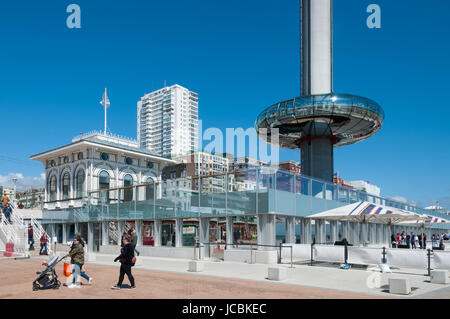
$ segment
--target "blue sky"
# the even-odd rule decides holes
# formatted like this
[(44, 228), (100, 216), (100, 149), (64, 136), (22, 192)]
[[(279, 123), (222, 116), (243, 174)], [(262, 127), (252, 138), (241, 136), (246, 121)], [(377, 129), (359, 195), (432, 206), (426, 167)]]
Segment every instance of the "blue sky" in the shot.
[[(2, 0), (0, 4), (0, 105), (2, 117), (2, 149), (0, 153), (0, 176), (17, 173), (38, 178), (43, 171), (42, 165), (27, 159), (30, 155), (68, 143), (78, 133), (103, 128), (103, 110), (99, 103), (103, 90), (107, 85), (111, 103), (109, 114), (109, 127), (114, 133), (136, 137), (136, 102), (143, 94), (162, 87), (165, 79), (169, 85), (177, 83), (199, 93), (200, 116), (204, 128), (251, 127), (260, 111), (273, 103), (299, 95), (299, 4), (293, 0), (238, 0), (220, 1), (210, 0), (136, 1), (71, 0), (25, 1)], [(449, 1), (431, 0), (426, 2), (415, 0), (334, 0), (334, 88), (336, 92), (363, 95), (376, 101), (385, 109), (386, 117), (383, 128), (374, 136), (363, 142), (335, 150), (335, 169), (346, 180), (364, 179), (380, 186), (384, 196), (401, 196), (427, 204), (434, 198), (450, 197), (450, 129), (448, 122), (450, 115), (449, 77), (450, 73), (450, 44)], [(82, 28), (78, 30), (66, 28), (66, 7), (73, 2), (81, 6)], [(368, 29), (366, 7), (372, 3), (380, 4), (382, 12), (382, 29)], [(299, 151), (282, 151), (281, 160), (299, 160)]]

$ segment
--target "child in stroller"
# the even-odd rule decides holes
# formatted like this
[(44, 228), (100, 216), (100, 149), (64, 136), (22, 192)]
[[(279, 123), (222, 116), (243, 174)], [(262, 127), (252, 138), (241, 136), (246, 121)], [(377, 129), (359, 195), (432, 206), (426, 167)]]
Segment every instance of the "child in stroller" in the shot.
[(42, 290), (53, 289), (57, 289), (61, 286), (61, 282), (59, 281), (55, 270), (55, 266), (64, 259), (69, 255), (67, 255), (59, 259), (57, 255), (53, 254), (48, 262), (42, 262), (47, 267), (44, 271), (35, 273), (40, 276), (33, 282), (33, 291)]

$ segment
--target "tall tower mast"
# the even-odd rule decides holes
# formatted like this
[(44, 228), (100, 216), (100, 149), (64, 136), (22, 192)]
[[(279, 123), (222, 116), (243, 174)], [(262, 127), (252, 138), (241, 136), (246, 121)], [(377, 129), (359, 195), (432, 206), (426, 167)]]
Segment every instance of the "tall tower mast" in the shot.
[[(274, 104), (261, 113), (256, 120), (255, 126), (260, 137), (270, 143), (277, 143), (281, 147), (301, 150), (302, 173), (306, 175), (333, 183), (334, 167), (334, 147), (347, 145), (355, 143), (373, 135), (381, 128), (384, 118), (384, 113), (382, 109), (376, 102), (363, 97), (345, 94), (335, 94), (333, 90), (333, 0), (300, 0), (300, 79), (301, 84), (300, 91), (301, 96)], [(272, 141), (271, 134), (271, 129), (279, 129), (278, 142)]]

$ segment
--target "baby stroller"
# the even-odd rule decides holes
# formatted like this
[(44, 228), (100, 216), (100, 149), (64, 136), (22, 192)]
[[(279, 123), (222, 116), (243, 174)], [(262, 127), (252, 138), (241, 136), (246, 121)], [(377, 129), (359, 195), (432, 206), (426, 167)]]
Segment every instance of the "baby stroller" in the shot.
[(59, 289), (61, 283), (58, 279), (58, 277), (55, 271), (55, 266), (64, 259), (69, 256), (67, 255), (59, 259), (57, 255), (53, 255), (50, 259), (46, 266), (45, 270), (41, 272), (36, 272), (39, 276), (33, 283), (33, 291), (52, 289)]

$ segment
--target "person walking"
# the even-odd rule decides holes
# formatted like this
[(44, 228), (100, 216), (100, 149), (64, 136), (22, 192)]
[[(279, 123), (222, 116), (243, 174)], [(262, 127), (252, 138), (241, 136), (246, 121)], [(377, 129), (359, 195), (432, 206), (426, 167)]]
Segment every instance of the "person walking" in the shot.
[(46, 232), (44, 232), (40, 239), (40, 250), (39, 255), (48, 255), (47, 246), (48, 241), (48, 237)]
[(79, 235), (76, 235), (73, 240), (73, 243), (69, 255), (71, 258), (71, 264), (74, 264), (72, 273), (73, 275), (73, 283), (67, 286), (69, 288), (81, 288), (76, 282), (78, 273), (84, 278), (91, 284), (92, 280), (86, 273), (82, 271), (84, 263), (84, 255), (85, 255), (83, 246), (82, 241)]
[(124, 231), (121, 238), (121, 247), (124, 247), (124, 239), (127, 235), (128, 236), (126, 232)]
[(397, 245), (401, 245), (401, 243), (402, 239), (400, 234), (398, 232), (397, 234), (397, 239), (396, 237), (397, 241)]
[(397, 242), (394, 234), (391, 234), (391, 244), (392, 248), (396, 248), (397, 244)]
[(128, 235), (131, 237), (131, 244), (133, 249), (137, 256), (141, 255), (140, 254), (140, 253), (136, 248), (137, 243), (138, 239), (138, 236), (136, 234), (136, 230), (133, 228), (132, 227), (129, 231)]
[(30, 223), (28, 230), (28, 238), (29, 250), (34, 250), (34, 234), (32, 225)]
[(422, 239), (422, 234), (419, 234), (418, 237), (418, 241), (420, 249), (422, 249), (423, 240)]
[(11, 217), (12, 209), (10, 205), (11, 204), (7, 204), (5, 205), (4, 203), (3, 210), (3, 214), (6, 219), (7, 219), (10, 224), (11, 224)]
[(426, 249), (426, 245), (427, 237), (425, 233), (423, 233), (422, 236), (423, 243), (422, 244), (422, 248), (425, 249)]
[(405, 236), (406, 240), (406, 244), (408, 249), (410, 248), (411, 237), (410, 237), (409, 233), (406, 233), (406, 238)]
[(129, 236), (123, 238), (124, 245), (119, 256), (114, 259), (114, 263), (120, 260), (121, 265), (119, 279), (117, 285), (113, 286), (112, 285), (112, 289), (117, 289), (115, 290), (121, 289), (125, 274), (126, 274), (129, 280), (131, 285), (128, 289), (136, 289), (134, 278), (132, 274), (131, 269), (133, 265), (134, 250), (130, 242), (131, 240)]
[(412, 231), (411, 236), (411, 245), (412, 249), (416, 249), (416, 236)]
[(9, 205), (9, 201), (10, 201), (9, 197), (7, 195), (3, 195), (2, 198), (2, 200), (3, 208)]

